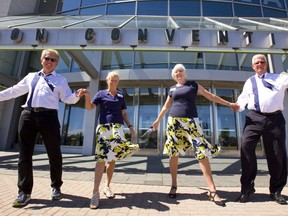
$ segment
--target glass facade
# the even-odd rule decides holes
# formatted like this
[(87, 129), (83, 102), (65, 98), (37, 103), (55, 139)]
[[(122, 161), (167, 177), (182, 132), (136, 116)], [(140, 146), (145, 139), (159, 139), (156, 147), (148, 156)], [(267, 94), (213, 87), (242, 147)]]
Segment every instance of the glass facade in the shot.
[(52, 14), (87, 15), (93, 14), (112, 15), (136, 15), (181, 16), (203, 16), (236, 17), (287, 17), (287, 0), (268, 1), (264, 0), (199, 0), (153, 0), (155, 1), (147, 0), (124, 1), (98, 0), (40, 0), (39, 14)]

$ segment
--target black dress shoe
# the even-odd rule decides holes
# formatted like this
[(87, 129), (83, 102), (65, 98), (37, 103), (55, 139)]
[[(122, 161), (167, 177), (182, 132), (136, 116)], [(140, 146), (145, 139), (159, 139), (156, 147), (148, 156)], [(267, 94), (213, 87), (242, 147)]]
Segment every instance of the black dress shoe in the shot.
[(250, 195), (254, 194), (255, 193), (255, 189), (254, 188), (247, 190), (243, 192), (242, 191), (238, 199), (237, 200), (238, 202), (245, 203), (249, 201), (250, 201)]
[(288, 204), (287, 203), (285, 199), (280, 193), (281, 192), (277, 192), (273, 193), (270, 193), (270, 195), (271, 199), (275, 201), (279, 204), (284, 205)]

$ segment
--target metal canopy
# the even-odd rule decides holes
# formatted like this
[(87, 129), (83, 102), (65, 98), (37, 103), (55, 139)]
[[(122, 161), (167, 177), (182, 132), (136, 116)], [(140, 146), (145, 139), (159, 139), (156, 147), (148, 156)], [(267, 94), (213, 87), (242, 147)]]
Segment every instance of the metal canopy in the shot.
[(96, 16), (9, 16), (0, 18), (0, 29), (15, 28), (53, 28), (60, 29), (67, 28), (71, 29), (80, 28), (124, 28), (128, 29), (141, 28), (158, 29), (162, 28), (179, 29), (228, 30), (242, 30), (247, 31), (251, 30), (266, 31), (288, 31), (288, 19), (264, 18), (241, 18), (235, 17), (231, 18), (225, 17), (187, 17), (153, 16), (138, 16), (116, 15), (100, 15)]

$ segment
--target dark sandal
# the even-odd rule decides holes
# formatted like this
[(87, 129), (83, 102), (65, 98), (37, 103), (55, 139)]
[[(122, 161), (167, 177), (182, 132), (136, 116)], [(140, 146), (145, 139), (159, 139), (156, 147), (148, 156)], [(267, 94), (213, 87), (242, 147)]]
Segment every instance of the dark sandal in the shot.
[(170, 191), (168, 195), (169, 195), (169, 198), (176, 198), (177, 195), (176, 194), (177, 187), (173, 186), (172, 185)]
[(221, 199), (215, 190), (214, 192), (209, 190), (208, 189), (208, 194), (207, 194), (210, 201), (214, 202), (216, 205), (224, 207), (226, 206), (225, 202), (223, 202), (222, 200), (218, 201), (220, 200), (215, 200), (215, 196), (216, 198), (217, 194), (220, 199)]

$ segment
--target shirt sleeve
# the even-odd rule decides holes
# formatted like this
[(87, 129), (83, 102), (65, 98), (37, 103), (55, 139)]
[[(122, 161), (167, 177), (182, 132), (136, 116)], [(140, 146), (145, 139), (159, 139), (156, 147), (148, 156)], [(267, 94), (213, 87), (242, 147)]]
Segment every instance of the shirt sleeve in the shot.
[(239, 96), (237, 102), (240, 107), (239, 110), (241, 112), (245, 110), (245, 108), (249, 101), (249, 89), (253, 88), (252, 87), (251, 84), (252, 86), (250, 79), (248, 79), (245, 83), (243, 87), (242, 93)]
[(27, 93), (28, 93), (29, 89), (29, 83), (27, 82), (29, 74), (26, 76), (20, 81), (15, 85), (4, 90), (0, 92), (0, 101), (3, 101), (8, 100), (14, 98), (16, 98)]
[(74, 104), (78, 102), (80, 98), (76, 96), (76, 93), (72, 93), (72, 92), (68, 84), (67, 80), (63, 77), (63, 79), (60, 86), (59, 96), (61, 101), (67, 104)]
[(284, 72), (283, 71), (280, 75), (280, 78), (286, 87), (287, 89), (288, 87), (288, 73)]

